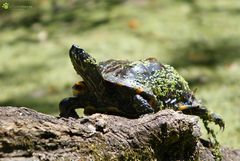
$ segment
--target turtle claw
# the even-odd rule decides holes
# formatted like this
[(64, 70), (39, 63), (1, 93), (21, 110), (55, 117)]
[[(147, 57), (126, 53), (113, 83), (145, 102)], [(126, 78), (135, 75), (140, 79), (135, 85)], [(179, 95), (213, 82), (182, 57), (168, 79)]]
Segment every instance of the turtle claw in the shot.
[(225, 127), (225, 124), (222, 118), (220, 118), (222, 117), (214, 113), (212, 113), (211, 116), (213, 120), (213, 122), (217, 125), (219, 125), (220, 129), (220, 130), (224, 131)]

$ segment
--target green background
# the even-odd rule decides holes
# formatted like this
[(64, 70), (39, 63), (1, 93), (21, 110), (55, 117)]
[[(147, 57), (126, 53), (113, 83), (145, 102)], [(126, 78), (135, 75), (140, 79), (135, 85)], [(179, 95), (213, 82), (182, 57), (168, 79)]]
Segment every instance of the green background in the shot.
[(173, 65), (184, 77), (189, 83), (192, 90), (197, 89), (196, 94), (209, 109), (221, 115), (227, 124), (224, 132), (220, 132), (218, 127), (213, 126), (218, 132), (218, 138), (221, 143), (231, 147), (240, 148), (240, 46), (240, 0), (149, 0), (115, 0), (111, 1), (105, 0), (99, 1), (95, 0), (81, 1), (27, 1), (23, 3), (13, 3), (9, 2), (10, 6), (9, 10), (0, 9), (0, 92), (0, 106), (21, 106), (30, 107), (38, 111), (58, 116), (58, 104), (61, 99), (71, 95), (71, 86), (80, 79), (73, 69), (68, 56), (68, 50), (73, 43), (77, 43), (99, 61), (106, 60), (111, 58), (135, 60), (155, 57), (161, 62)]

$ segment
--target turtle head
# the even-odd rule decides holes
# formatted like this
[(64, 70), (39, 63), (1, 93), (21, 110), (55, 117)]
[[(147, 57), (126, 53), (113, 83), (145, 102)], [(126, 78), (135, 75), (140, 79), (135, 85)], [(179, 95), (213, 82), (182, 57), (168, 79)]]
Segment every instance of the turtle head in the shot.
[(88, 68), (94, 68), (92, 67), (96, 66), (96, 60), (87, 53), (81, 48), (77, 45), (73, 44), (69, 52), (70, 58), (74, 67), (78, 74), (82, 75), (82, 73), (87, 72)]
[(97, 91), (97, 93), (100, 89), (99, 81), (100, 82), (102, 82), (103, 79), (98, 69), (98, 64), (97, 64), (95, 59), (92, 57), (90, 55), (77, 45), (72, 45), (72, 46), (69, 52), (69, 55), (74, 68), (79, 75), (81, 76), (88, 87), (90, 89), (93, 91)]

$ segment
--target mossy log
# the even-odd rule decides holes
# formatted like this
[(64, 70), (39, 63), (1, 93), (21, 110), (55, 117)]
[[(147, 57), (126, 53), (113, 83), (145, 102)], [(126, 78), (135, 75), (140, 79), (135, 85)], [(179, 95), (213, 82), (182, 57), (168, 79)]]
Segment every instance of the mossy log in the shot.
[[(101, 114), (96, 114), (78, 119), (68, 118), (70, 119), (61, 118), (57, 118), (53, 116), (43, 114), (27, 108), (21, 107), (0, 107), (0, 160), (22, 160), (26, 161), (39, 160), (126, 160), (214, 160), (213, 156), (208, 148), (204, 147), (200, 140), (200, 128), (198, 124), (198, 118), (194, 116), (185, 115), (180, 112), (176, 112), (172, 110), (164, 110), (154, 114), (144, 116), (138, 119), (128, 119), (123, 117)], [(240, 151), (222, 148), (223, 160), (240, 160)]]

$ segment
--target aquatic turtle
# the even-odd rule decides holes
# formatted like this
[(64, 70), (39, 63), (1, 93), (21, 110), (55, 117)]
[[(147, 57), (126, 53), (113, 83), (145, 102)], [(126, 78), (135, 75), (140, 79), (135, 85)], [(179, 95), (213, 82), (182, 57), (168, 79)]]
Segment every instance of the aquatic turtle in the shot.
[(75, 110), (77, 108), (84, 108), (84, 113), (88, 115), (95, 113), (102, 113), (118, 115), (132, 118), (136, 118), (144, 114), (153, 113), (166, 108), (170, 108), (175, 110), (179, 110), (186, 114), (196, 115), (200, 117), (205, 123), (209, 122), (213, 122), (223, 128), (224, 128), (224, 121), (219, 115), (209, 112), (209, 110), (203, 106), (190, 89), (187, 83), (182, 76), (180, 76), (174, 68), (169, 65), (162, 64), (154, 58), (149, 58), (145, 60), (134, 61), (122, 60), (108, 60), (100, 63), (96, 63), (96, 60), (77, 45), (72, 45), (69, 53), (71, 61), (77, 73), (82, 77), (83, 81), (76, 83), (73, 87), (73, 96), (62, 100), (59, 105), (60, 113), (60, 117), (70, 117), (79, 118)]

